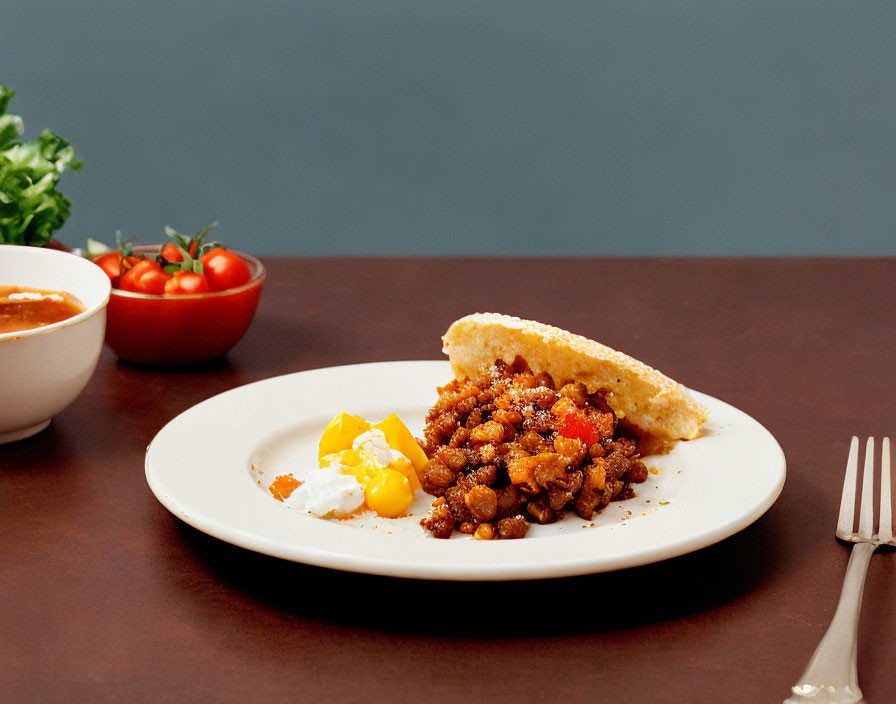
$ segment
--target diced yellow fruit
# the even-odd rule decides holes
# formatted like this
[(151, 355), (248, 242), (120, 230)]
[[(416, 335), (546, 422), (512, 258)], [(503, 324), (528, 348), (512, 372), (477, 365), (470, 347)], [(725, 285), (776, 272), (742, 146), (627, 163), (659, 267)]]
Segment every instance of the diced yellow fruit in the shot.
[(357, 436), (371, 428), (370, 423), (360, 417), (343, 412), (334, 417), (324, 431), (319, 444), (319, 458), (343, 450), (351, 448), (352, 442)]
[(413, 466), (409, 461), (400, 458), (394, 462), (390, 463), (389, 467), (397, 471), (406, 476), (413, 492), (420, 489), (421, 485), (416, 472)]
[(428, 462), (426, 455), (405, 425), (397, 415), (394, 413), (373, 426), (383, 432), (389, 446), (405, 455), (410, 461), (419, 476)]
[(340, 473), (344, 474), (354, 476), (360, 484), (365, 485), (371, 478), (384, 469), (382, 465), (378, 463), (375, 457), (369, 453), (352, 450), (346, 450), (339, 454), (349, 457), (350, 461), (346, 462), (342, 462), (343, 466)]
[(319, 467), (326, 467), (335, 462), (343, 465), (352, 466), (359, 464), (361, 459), (358, 453), (354, 450), (343, 450), (325, 455), (319, 458)]
[(361, 464), (364, 459), (361, 455), (361, 453), (354, 449), (346, 449), (337, 453), (340, 458), (341, 464), (348, 466), (355, 466)]
[(365, 500), (369, 508), (381, 516), (388, 517), (396, 517), (405, 512), (412, 502), (413, 494), (408, 478), (403, 474), (393, 469), (383, 468), (370, 479), (365, 488)]

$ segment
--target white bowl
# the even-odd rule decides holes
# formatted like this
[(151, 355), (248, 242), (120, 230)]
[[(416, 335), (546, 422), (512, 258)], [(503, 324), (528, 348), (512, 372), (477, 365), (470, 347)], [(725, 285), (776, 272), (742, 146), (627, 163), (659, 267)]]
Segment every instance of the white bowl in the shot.
[(39, 289), (65, 291), (77, 297), (86, 307), (82, 313), (62, 321), (34, 329), (0, 334), (0, 443), (26, 438), (44, 429), (53, 417), (71, 404), (84, 388), (95, 370), (104, 339), (107, 306), (111, 290), (110, 280), (100, 268), (86, 259), (62, 251), (28, 246), (0, 245), (0, 285), (26, 286)]

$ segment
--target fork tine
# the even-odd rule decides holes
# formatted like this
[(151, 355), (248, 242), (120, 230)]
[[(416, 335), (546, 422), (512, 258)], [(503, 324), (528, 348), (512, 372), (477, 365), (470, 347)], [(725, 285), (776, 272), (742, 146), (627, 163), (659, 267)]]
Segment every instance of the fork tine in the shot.
[(844, 538), (853, 533), (856, 481), (858, 465), (858, 452), (859, 442), (858, 437), (853, 436), (851, 442), (841, 497), (841, 502), (837, 530), (837, 535)]
[(873, 495), (874, 469), (874, 438), (869, 436), (866, 446), (865, 460), (864, 464), (862, 494), (860, 506), (859, 528), (858, 533), (859, 537), (868, 540), (873, 536), (873, 514), (874, 510)]
[(879, 521), (880, 525), (878, 535), (880, 542), (885, 543), (893, 540), (892, 517), (891, 484), (891, 467), (890, 444), (889, 438), (885, 437), (882, 442), (881, 483), (880, 516)]

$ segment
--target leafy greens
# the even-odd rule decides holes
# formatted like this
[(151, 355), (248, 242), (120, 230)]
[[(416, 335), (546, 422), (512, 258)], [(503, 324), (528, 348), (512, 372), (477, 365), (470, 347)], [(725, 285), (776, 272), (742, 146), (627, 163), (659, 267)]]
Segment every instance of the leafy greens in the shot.
[(61, 174), (68, 169), (77, 171), (83, 163), (75, 159), (74, 150), (64, 138), (46, 129), (37, 138), (26, 142), (21, 139), (25, 127), (20, 116), (6, 114), (6, 109), (15, 92), (0, 85), (0, 244), (46, 245), (52, 239), (52, 233), (63, 225), (70, 213), (71, 202), (56, 189)]

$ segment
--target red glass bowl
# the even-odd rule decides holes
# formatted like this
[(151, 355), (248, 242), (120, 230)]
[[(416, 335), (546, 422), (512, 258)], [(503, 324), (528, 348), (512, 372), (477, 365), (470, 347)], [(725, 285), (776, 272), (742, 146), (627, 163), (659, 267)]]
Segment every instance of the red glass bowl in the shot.
[[(108, 306), (105, 342), (119, 358), (132, 362), (160, 365), (189, 364), (218, 358), (233, 348), (246, 332), (254, 316), (266, 272), (261, 262), (250, 255), (235, 252), (246, 262), (252, 277), (244, 286), (217, 292), (182, 295), (153, 295), (113, 289)], [(142, 246), (134, 248), (135, 253), (156, 256), (162, 246)]]

